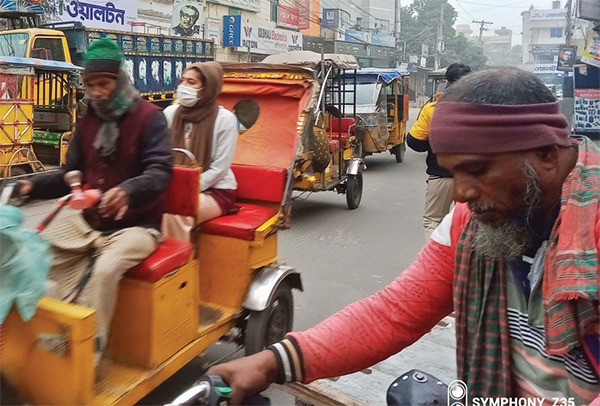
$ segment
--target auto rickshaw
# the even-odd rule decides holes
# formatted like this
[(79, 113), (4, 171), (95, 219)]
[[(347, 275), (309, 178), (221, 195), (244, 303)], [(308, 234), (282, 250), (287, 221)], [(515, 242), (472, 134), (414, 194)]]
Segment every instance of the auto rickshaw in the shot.
[[(361, 146), (355, 135), (354, 103), (356, 87), (356, 81), (346, 72), (354, 72), (360, 67), (353, 56), (340, 54), (320, 54), (309, 51), (296, 51), (288, 53), (268, 56), (263, 62), (263, 69), (278, 70), (290, 70), (294, 67), (312, 72), (318, 83), (318, 89), (306, 112), (306, 119), (301, 137), (300, 148), (297, 152), (293, 165), (293, 190), (310, 193), (324, 191), (336, 191), (341, 194), (345, 194), (347, 204), (350, 209), (358, 208), (362, 198), (363, 182), (362, 171), (364, 164), (361, 154)], [(274, 65), (284, 63), (287, 67)]]
[(446, 68), (442, 68), (429, 72), (428, 76), (429, 80), (432, 84), (431, 88), (432, 90), (430, 100), (431, 101), (435, 100), (435, 95), (442, 93), (446, 87), (447, 84), (446, 79)]
[(2, 119), (0, 123), (0, 178), (22, 175), (45, 170), (43, 163), (57, 166), (64, 163), (68, 142), (74, 128), (76, 117), (76, 108), (75, 96), (78, 83), (78, 72), (82, 69), (70, 63), (28, 58), (2, 56), (0, 60), (0, 74), (4, 85), (1, 91)]
[(408, 73), (397, 69), (384, 69), (368, 68), (356, 72), (355, 76), (357, 84), (356, 93), (356, 109), (352, 114), (358, 118), (356, 126), (356, 137), (362, 145), (362, 156), (388, 151), (396, 157), (396, 162), (401, 163), (404, 159), (406, 148), (406, 124), (409, 113), (409, 88)]
[[(280, 340), (293, 328), (293, 289), (302, 289), (300, 273), (282, 263), (277, 255), (277, 233), (290, 214), (289, 175), (304, 129), (307, 112), (316, 92), (316, 82), (311, 71), (300, 70), (269, 72), (227, 67), (219, 103), (230, 109), (249, 99), (259, 102), (260, 113), (254, 124), (241, 132), (232, 165), (238, 183), (237, 198), (239, 213), (210, 220), (195, 228), (190, 243), (167, 238), (152, 255), (127, 273), (120, 282), (118, 299), (105, 356), (94, 371), (95, 329), (95, 310), (48, 298), (42, 298), (34, 317), (25, 323), (14, 307), (1, 327), (0, 366), (3, 374), (26, 401), (32, 404), (92, 405), (134, 404), (223, 336), (245, 346), (246, 354), (255, 353)], [(166, 213), (195, 217), (198, 207), (200, 170), (190, 156), (190, 165), (175, 167), (172, 181), (166, 193)], [(256, 94), (257, 86), (263, 91)]]

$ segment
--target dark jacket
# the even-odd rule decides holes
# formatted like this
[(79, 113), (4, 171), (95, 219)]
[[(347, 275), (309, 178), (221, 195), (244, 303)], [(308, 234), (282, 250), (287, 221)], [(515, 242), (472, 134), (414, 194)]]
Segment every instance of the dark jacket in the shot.
[(93, 144), (102, 122), (91, 108), (78, 122), (76, 130), (68, 150), (65, 164), (58, 171), (34, 177), (30, 197), (44, 199), (61, 197), (70, 191), (63, 179), (65, 173), (72, 170), (83, 171), (84, 183), (93, 189), (99, 189), (104, 192), (119, 185), (127, 194), (129, 201), (129, 209), (122, 220), (116, 221), (112, 218), (102, 218), (98, 213), (97, 206), (84, 210), (84, 217), (93, 228), (103, 231), (115, 231), (123, 228), (137, 226), (160, 229), (164, 200), (164, 194), (172, 175), (173, 161), (170, 140), (166, 120), (162, 112), (148, 101), (140, 100), (134, 108), (122, 117), (119, 124), (120, 134), (116, 154), (110, 162), (102, 159)]
[[(416, 121), (407, 137), (407, 143), (409, 147), (418, 152), (428, 152), (426, 160), (427, 166), (427, 174), (433, 177), (449, 178), (453, 177), (452, 173), (438, 164), (436, 156), (431, 149), (428, 137), (428, 133), (429, 125), (437, 100), (435, 100), (428, 103), (422, 108)], [(438, 98), (441, 94), (435, 94), (434, 99)]]

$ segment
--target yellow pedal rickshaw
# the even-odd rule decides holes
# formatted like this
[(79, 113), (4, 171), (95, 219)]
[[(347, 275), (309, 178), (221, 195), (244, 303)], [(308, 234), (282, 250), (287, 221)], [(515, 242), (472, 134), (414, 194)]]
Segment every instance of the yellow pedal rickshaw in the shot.
[(351, 113), (357, 117), (356, 136), (362, 147), (362, 155), (365, 156), (388, 151), (395, 156), (396, 162), (401, 163), (404, 159), (406, 148), (406, 124), (409, 114), (409, 92), (408, 73), (397, 69), (385, 69), (369, 68), (347, 74), (356, 80), (356, 110)]
[(354, 56), (339, 54), (320, 54), (309, 51), (294, 51), (289, 53), (268, 56), (263, 62), (266, 66), (270, 64), (271, 68), (266, 69), (285, 71), (286, 67), (277, 64), (285, 64), (288, 70), (303, 68), (313, 74), (318, 84), (313, 98), (306, 111), (306, 119), (298, 149), (293, 166), (293, 189), (305, 193), (325, 191), (335, 191), (340, 194), (345, 194), (348, 207), (352, 210), (358, 208), (362, 199), (363, 185), (362, 171), (364, 164), (361, 151), (362, 146), (355, 135), (356, 119), (354, 115), (355, 107), (356, 81), (352, 76), (359, 66)]
[[(34, 317), (25, 323), (13, 307), (0, 329), (0, 364), (2, 372), (27, 403), (45, 405), (93, 405), (134, 404), (215, 342), (226, 335), (245, 347), (247, 354), (252, 354), (279, 340), (293, 327), (293, 289), (302, 289), (300, 274), (291, 267), (283, 265), (277, 254), (278, 229), (287, 222), (290, 211), (290, 167), (298, 150), (310, 102), (314, 97), (316, 82), (311, 73), (297, 72), (264, 73), (233, 66), (226, 68), (220, 104), (232, 109), (237, 105), (240, 112), (245, 104), (255, 108), (248, 100), (257, 100), (260, 111), (254, 125), (241, 131), (232, 166), (238, 183), (237, 198), (239, 213), (210, 220), (194, 231), (192, 243), (167, 238), (152, 255), (127, 273), (120, 283), (118, 300), (105, 356), (94, 370), (95, 332), (95, 313), (93, 309), (48, 298), (42, 298)], [(166, 195), (168, 213), (195, 217), (198, 205), (200, 169), (192, 166), (174, 168), (174, 175)], [(280, 117), (275, 128), (270, 124), (272, 116)]]

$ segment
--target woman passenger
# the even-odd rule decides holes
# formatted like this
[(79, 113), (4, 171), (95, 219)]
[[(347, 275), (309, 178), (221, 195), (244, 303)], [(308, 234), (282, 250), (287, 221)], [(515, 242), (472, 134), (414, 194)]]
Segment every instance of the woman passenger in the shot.
[[(235, 209), (235, 194), (237, 183), (231, 166), (238, 134), (236, 116), (218, 104), (217, 98), (221, 91), (223, 80), (223, 69), (217, 61), (192, 64), (183, 73), (177, 91), (178, 105), (169, 106), (164, 111), (171, 133), (172, 144), (176, 148), (184, 148), (193, 153), (203, 171), (200, 178), (201, 191), (197, 219), (198, 223), (232, 213)], [(193, 225), (193, 220), (182, 216), (163, 215), (163, 233), (167, 236), (182, 240), (189, 241), (189, 233)], [(183, 164), (187, 161), (184, 155), (177, 153), (175, 157), (175, 164)]]

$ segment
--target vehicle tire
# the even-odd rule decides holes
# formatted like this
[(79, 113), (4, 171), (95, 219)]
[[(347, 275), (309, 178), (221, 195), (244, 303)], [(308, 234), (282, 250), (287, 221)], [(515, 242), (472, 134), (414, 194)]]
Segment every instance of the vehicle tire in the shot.
[(398, 144), (395, 148), (395, 158), (397, 163), (402, 163), (404, 159), (405, 155), (406, 147), (406, 141), (405, 141), (400, 144)]
[(248, 356), (259, 352), (263, 350), (267, 347), (283, 339), (287, 333), (291, 331), (293, 326), (293, 309), (294, 311), (292, 289), (289, 284), (284, 281), (278, 286), (275, 292), (272, 301), (265, 310), (256, 312), (250, 312), (246, 327), (244, 344), (245, 346), (245, 354)]
[(317, 173), (323, 172), (329, 165), (331, 157), (330, 156), (329, 141), (328, 136), (325, 130), (319, 128), (314, 130), (314, 140), (313, 149), (314, 153), (312, 161), (313, 170)]
[(357, 175), (348, 175), (346, 186), (346, 199), (348, 207), (353, 210), (359, 207), (362, 198), (363, 184), (363, 179), (362, 172), (359, 171)]

